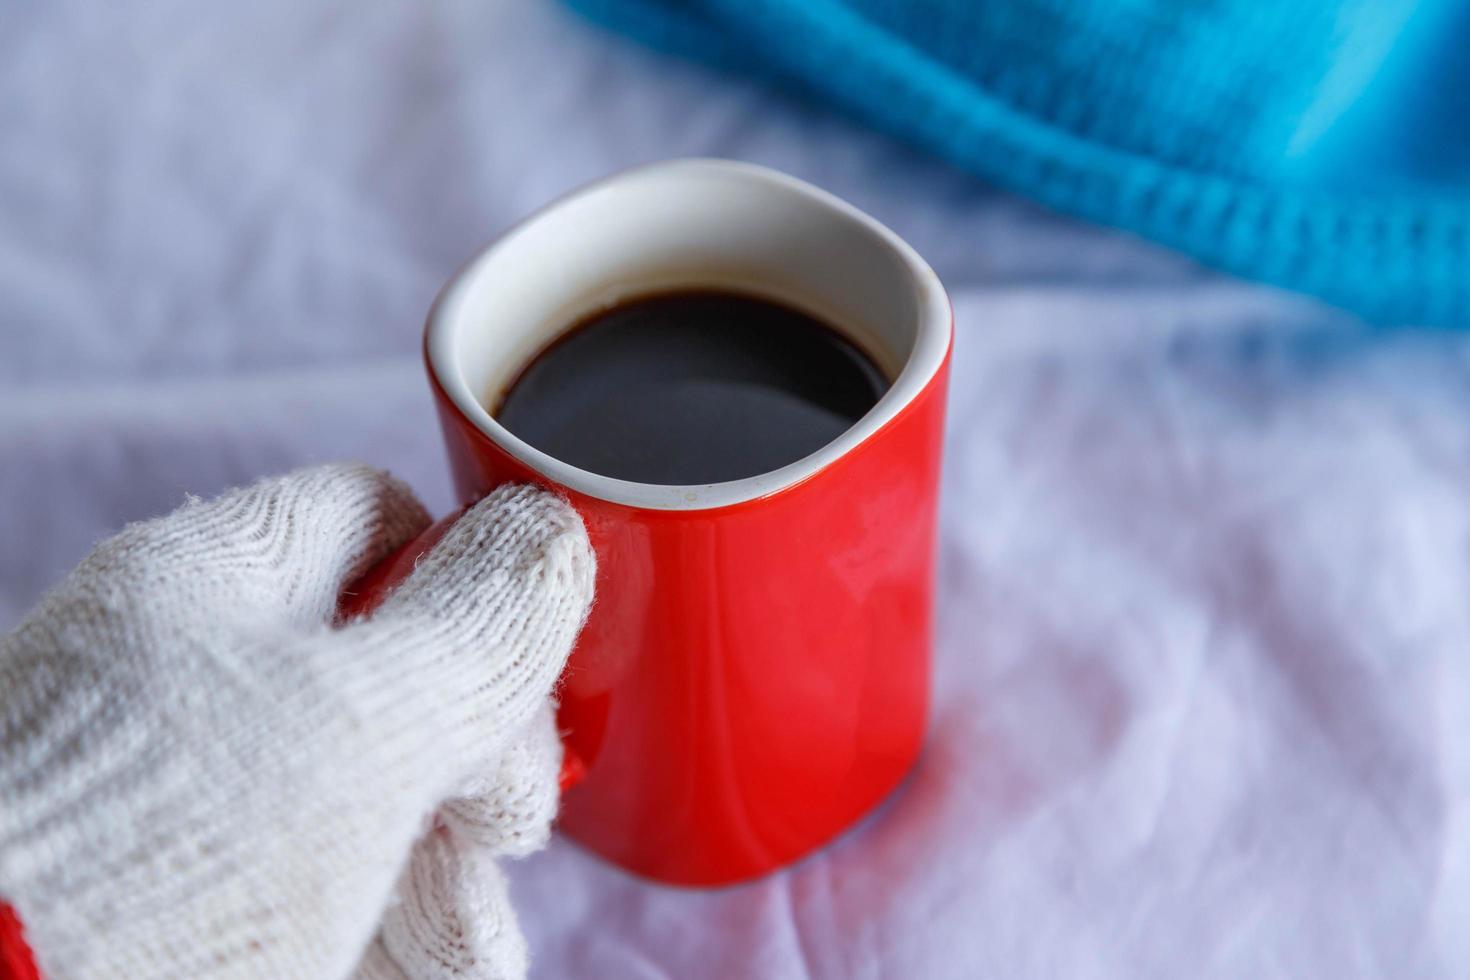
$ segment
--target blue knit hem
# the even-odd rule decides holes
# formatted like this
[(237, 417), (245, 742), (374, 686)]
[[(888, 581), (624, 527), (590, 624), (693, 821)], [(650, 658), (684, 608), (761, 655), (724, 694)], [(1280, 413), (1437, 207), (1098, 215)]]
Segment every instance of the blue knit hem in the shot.
[(572, 5), (594, 19), (659, 47), (738, 69), (756, 51), (761, 63), (819, 93), (868, 122), (938, 154), (993, 183), (1069, 214), (1134, 232), (1225, 271), (1317, 296), (1376, 322), (1470, 326), (1470, 196), (1399, 191), (1339, 193), (1277, 183), (1269, 184), (1184, 169), (1094, 142), (1011, 107), (960, 74), (834, 0), (702, 0), (698, 8), (651, 0), (571, 0)]

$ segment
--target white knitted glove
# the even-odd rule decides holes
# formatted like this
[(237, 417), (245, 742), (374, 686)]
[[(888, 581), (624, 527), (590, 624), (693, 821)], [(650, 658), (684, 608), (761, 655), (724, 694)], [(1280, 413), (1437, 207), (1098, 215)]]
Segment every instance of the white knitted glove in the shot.
[(0, 646), (0, 896), (19, 912), (44, 978), (305, 978), (501, 977), (525, 974), (525, 951), (493, 856), (523, 853), (543, 843), (556, 803), (557, 743), (547, 699), (590, 603), (594, 567), (583, 527), (563, 501), (529, 487), (503, 488), (469, 511), (370, 620), (330, 627), (339, 589), (389, 551), (424, 528), (428, 518), (405, 486), (364, 466), (329, 466), (293, 474), (129, 528), (97, 548)]

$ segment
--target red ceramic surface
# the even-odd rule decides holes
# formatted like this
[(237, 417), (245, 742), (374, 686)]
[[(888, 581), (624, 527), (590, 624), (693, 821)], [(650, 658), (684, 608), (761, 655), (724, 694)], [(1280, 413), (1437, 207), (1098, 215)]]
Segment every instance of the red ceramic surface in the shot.
[[(566, 497), (583, 517), (598, 559), (596, 601), (559, 686), (560, 722), (571, 768), (583, 777), (564, 794), (559, 827), (582, 845), (635, 873), (672, 884), (717, 885), (755, 877), (800, 858), (850, 826), (899, 783), (919, 752), (926, 725), (931, 638), (936, 504), (952, 323), (941, 288), (921, 260), (872, 220), (807, 185), (745, 165), (695, 161), (636, 171), (555, 205), (468, 265), (435, 306), (426, 343), (430, 375), (459, 497), (469, 504), (508, 480), (544, 484)], [(693, 248), (720, 247), (735, 239), (747, 265), (765, 263), (772, 280), (794, 277), (834, 303), (868, 294), (894, 312), (867, 318), (894, 351), (912, 348), (902, 376), (871, 416), (827, 449), (777, 474), (714, 487), (662, 488), (608, 481), (540, 455), (494, 423), (480, 406), (483, 388), (464, 380), (489, 357), (515, 361), (515, 345), (500, 340), (531, 319), (506, 310), (572, 288), (642, 247), (656, 265)], [(360, 611), (412, 567), (434, 531), (360, 583), (343, 608)], [(617, 204), (615, 245), (593, 249), (584, 240), (606, 224), (572, 219)], [(719, 221), (678, 210), (665, 221), (656, 214), (670, 198), (682, 208), (712, 208)], [(779, 250), (779, 236), (794, 228), (810, 245)], [(512, 266), (512, 257), (560, 255), (556, 262)]]
[[(795, 860), (844, 830), (891, 790), (915, 760), (925, 729), (930, 654), (936, 500), (947, 364), (922, 394), (876, 435), (803, 483), (762, 499), (709, 511), (640, 510), (570, 492), (525, 467), (484, 435), (434, 386), (458, 492), (469, 503), (506, 481), (546, 484), (569, 498), (584, 519), (598, 557), (597, 600), (561, 683), (559, 721), (569, 753), (562, 784), (581, 783), (565, 795), (559, 827), (591, 849), (636, 873), (677, 884), (722, 884), (756, 876)], [(348, 615), (368, 609), (442, 535), (447, 519), (373, 571), (344, 602)]]
[[(864, 444), (799, 485), (751, 502), (708, 511), (639, 510), (568, 492), (586, 524), (599, 560), (595, 606), (562, 679), (559, 719), (567, 745), (586, 767), (586, 777), (562, 801), (561, 830), (618, 864), (651, 878), (687, 884), (721, 884), (760, 875), (802, 856), (843, 830), (891, 790), (915, 760), (925, 728), (930, 658), (936, 499), (947, 370), (941, 370), (920, 397)], [(465, 419), (435, 386), (459, 495), (468, 502), (509, 480), (547, 483), (499, 448)]]

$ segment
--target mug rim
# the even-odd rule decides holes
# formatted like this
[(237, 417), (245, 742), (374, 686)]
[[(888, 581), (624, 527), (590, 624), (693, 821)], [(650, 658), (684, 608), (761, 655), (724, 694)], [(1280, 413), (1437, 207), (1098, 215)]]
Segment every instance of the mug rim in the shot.
[[(713, 158), (679, 158), (628, 168), (572, 189), (522, 219), (482, 248), (451, 277), (431, 305), (425, 330), (424, 356), (432, 381), (472, 426), (515, 459), (553, 483), (590, 498), (641, 509), (691, 511), (726, 507), (768, 497), (802, 483), (862, 446), (897, 417), (930, 386), (947, 359), (953, 336), (952, 306), (936, 274), (917, 252), (893, 231), (853, 205), (809, 183), (761, 165)], [(908, 274), (918, 300), (913, 347), (887, 392), (852, 427), (811, 454), (775, 470), (734, 481), (692, 485), (649, 484), (608, 477), (571, 465), (536, 448), (501, 425), (474, 394), (460, 367), (455, 341), (459, 300), (481, 267), (499, 250), (512, 244), (517, 233), (546, 215), (592, 193), (605, 191), (621, 182), (659, 172), (676, 172), (688, 168), (722, 172), (794, 192), (849, 218), (887, 245)]]

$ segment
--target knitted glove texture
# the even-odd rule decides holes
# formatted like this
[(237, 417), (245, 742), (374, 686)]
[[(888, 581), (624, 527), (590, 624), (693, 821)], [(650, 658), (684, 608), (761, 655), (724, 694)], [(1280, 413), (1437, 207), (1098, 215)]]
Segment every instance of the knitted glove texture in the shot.
[(291, 474), (127, 528), (101, 545), (0, 644), (0, 896), (18, 910), (43, 974), (49, 978), (251, 977), (384, 979), (522, 977), (527, 957), (494, 857), (523, 854), (544, 843), (556, 804), (557, 743), (548, 699), (591, 601), (595, 564), (581, 523), (564, 501), (529, 487), (503, 487), (466, 513), (372, 618), (332, 627), (338, 593), (352, 579), (429, 524), (424, 510), (402, 484), (365, 466), (332, 465)]

